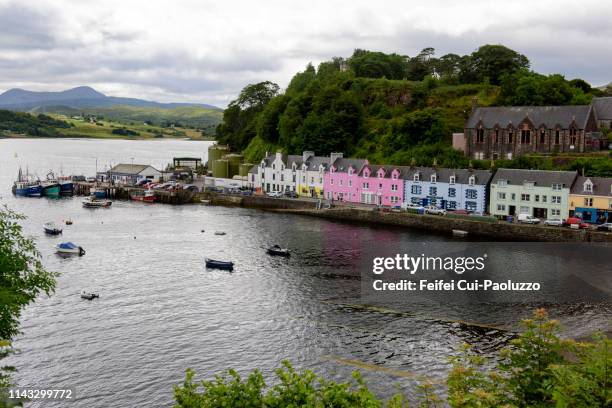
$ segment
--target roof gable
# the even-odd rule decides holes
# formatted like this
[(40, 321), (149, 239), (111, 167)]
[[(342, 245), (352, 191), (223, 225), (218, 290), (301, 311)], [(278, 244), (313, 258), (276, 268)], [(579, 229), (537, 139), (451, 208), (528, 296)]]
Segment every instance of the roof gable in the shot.
[(592, 109), (591, 105), (574, 105), (572, 106), (522, 106), (500, 107), (478, 107), (473, 110), (466, 124), (466, 128), (475, 128), (481, 125), (486, 128), (494, 128), (496, 125), (503, 128), (516, 127), (528, 120), (534, 126), (539, 126), (543, 124), (548, 128), (554, 128), (557, 124), (562, 128), (569, 128), (574, 120), (580, 129), (585, 129)]

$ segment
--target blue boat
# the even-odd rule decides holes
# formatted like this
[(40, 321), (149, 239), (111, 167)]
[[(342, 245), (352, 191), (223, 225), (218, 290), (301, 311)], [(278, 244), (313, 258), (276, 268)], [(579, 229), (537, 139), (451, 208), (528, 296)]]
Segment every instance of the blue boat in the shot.
[(60, 187), (60, 195), (64, 196), (68, 196), (73, 195), (74, 191), (74, 186), (72, 181), (60, 179), (59, 181)]
[(12, 190), (14, 194), (18, 196), (31, 197), (41, 197), (43, 189), (39, 182), (25, 181), (15, 181)]
[(220, 261), (207, 258), (206, 257), (205, 262), (207, 268), (221, 269), (228, 270), (233, 270), (234, 263), (230, 261)]
[(106, 194), (105, 190), (99, 188), (93, 187), (91, 188), (90, 189), (90, 194), (96, 198), (97, 199), (102, 199), (106, 198)]

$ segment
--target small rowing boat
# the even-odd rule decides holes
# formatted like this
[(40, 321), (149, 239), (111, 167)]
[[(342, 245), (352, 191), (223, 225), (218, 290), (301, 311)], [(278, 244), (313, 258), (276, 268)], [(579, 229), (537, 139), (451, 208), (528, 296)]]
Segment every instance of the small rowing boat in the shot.
[(43, 225), (44, 232), (50, 235), (58, 235), (62, 233), (62, 229), (57, 226), (54, 222), (48, 222)]
[(66, 243), (61, 243), (56, 246), (56, 250), (58, 254), (76, 255), (81, 256), (85, 255), (85, 251), (82, 247), (78, 246), (71, 242), (64, 242)]
[(222, 269), (229, 270), (233, 270), (234, 263), (230, 261), (222, 261), (206, 258), (205, 261), (206, 267), (209, 268)]
[(274, 246), (268, 248), (267, 251), (268, 254), (274, 256), (283, 256), (288, 257), (290, 256), (290, 252), (287, 248), (283, 248), (278, 245), (272, 245)]
[(99, 294), (98, 294), (91, 292), (82, 291), (81, 294), (81, 298), (89, 300), (91, 300), (95, 298), (99, 298)]

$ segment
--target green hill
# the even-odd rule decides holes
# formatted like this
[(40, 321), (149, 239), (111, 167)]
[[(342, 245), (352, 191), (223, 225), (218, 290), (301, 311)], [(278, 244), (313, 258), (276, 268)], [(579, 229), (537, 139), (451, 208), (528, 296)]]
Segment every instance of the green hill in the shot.
[(61, 135), (61, 130), (70, 129), (71, 125), (67, 121), (58, 120), (50, 116), (41, 114), (37, 115), (33, 115), (26, 113), (4, 110), (0, 110), (0, 136), (28, 135), (32, 136), (49, 137), (56, 137)]

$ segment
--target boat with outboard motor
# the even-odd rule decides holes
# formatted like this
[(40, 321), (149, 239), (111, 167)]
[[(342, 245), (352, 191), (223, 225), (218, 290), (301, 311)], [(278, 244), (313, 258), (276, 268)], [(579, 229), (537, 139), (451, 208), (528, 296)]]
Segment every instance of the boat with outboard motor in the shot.
[(81, 256), (85, 255), (85, 251), (82, 247), (78, 246), (71, 242), (66, 242), (56, 245), (56, 252), (60, 254), (71, 255), (76, 255)]
[(221, 269), (228, 270), (233, 270), (234, 263), (230, 261), (223, 261), (206, 258), (205, 263), (207, 268)]
[(290, 256), (290, 252), (287, 248), (283, 248), (278, 245), (273, 245), (267, 249), (267, 253), (270, 255), (275, 256), (283, 256), (288, 257)]
[(84, 199), (82, 202), (83, 207), (88, 208), (102, 208), (109, 207), (112, 205), (112, 201), (103, 199), (98, 199), (94, 196), (93, 195)]

